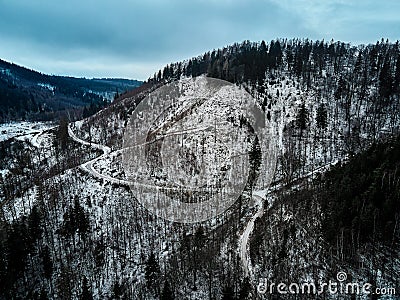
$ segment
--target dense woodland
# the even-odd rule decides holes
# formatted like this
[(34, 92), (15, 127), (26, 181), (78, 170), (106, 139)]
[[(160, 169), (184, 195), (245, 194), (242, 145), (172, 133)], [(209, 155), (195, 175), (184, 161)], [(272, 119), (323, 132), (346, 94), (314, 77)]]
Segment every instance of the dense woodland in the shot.
[[(181, 62), (168, 65), (139, 89), (124, 94), (108, 107), (73, 127), (82, 139), (120, 149), (122, 142), (123, 129), (130, 114), (148, 92), (163, 84), (180, 78), (204, 75), (224, 79), (244, 87), (254, 95), (282, 141), (275, 176), (265, 200), (263, 215), (256, 219), (248, 247), (253, 268), (251, 276), (244, 276), (243, 266), (238, 253), (238, 240), (246, 225), (255, 212), (251, 199), (256, 186), (250, 185), (234, 205), (217, 219), (199, 224), (187, 225), (168, 222), (154, 216), (132, 199), (130, 188), (93, 177), (75, 166), (94, 157), (96, 153), (76, 144), (67, 137), (65, 122), (47, 138), (51, 141), (47, 149), (26, 149), (26, 144), (13, 140), (2, 142), (0, 150), (4, 155), (1, 166), (12, 170), (3, 181), (1, 194), (0, 241), (0, 298), (11, 299), (256, 299), (256, 286), (262, 277), (278, 282), (299, 282), (306, 279), (328, 281), (336, 278), (336, 272), (345, 270), (352, 279), (398, 287), (400, 276), (399, 250), (400, 174), (400, 106), (400, 44), (382, 40), (373, 45), (354, 46), (335, 41), (285, 40), (255, 43), (246, 41)], [(112, 158), (108, 169), (98, 166), (101, 171), (122, 174), (117, 158)], [(263, 176), (257, 172), (258, 151), (252, 151), (252, 177)], [(267, 295), (261, 299), (310, 299), (305, 297)], [(31, 156), (32, 164), (24, 165), (24, 155)], [(330, 299), (328, 295), (323, 295), (320, 299)], [(347, 299), (358, 299), (354, 294)]]
[(140, 86), (141, 82), (133, 80), (104, 78), (94, 79), (77, 78), (42, 74), (42, 73), (0, 60), (0, 123), (18, 120), (58, 120), (63, 116), (68, 115), (71, 120), (85, 118), (95, 113), (108, 105), (110, 101), (114, 97), (118, 97), (121, 92)]

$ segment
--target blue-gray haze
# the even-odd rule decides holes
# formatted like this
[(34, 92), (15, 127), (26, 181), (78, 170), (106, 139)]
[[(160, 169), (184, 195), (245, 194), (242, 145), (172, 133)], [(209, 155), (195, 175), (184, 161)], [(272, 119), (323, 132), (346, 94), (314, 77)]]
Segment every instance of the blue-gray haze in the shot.
[(374, 43), (382, 37), (395, 41), (400, 37), (400, 0), (326, 0), (164, 0), (69, 0), (65, 1), (51, 0), (0, 0), (0, 57), (45, 73), (92, 77), (121, 77), (145, 79), (169, 62), (179, 61), (212, 49), (248, 39), (255, 41), (263, 39), (267, 41), (280, 37), (307, 37), (314, 40), (338, 40), (355, 43)]

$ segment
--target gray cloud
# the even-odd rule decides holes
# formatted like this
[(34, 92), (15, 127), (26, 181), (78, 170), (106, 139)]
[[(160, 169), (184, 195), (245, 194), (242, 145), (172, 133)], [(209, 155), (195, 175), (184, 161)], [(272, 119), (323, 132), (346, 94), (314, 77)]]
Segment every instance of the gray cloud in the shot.
[[(307, 37), (315, 39), (344, 38), (348, 40), (373, 42), (377, 34), (388, 35), (391, 39), (398, 32), (399, 18), (389, 6), (398, 4), (393, 1), (387, 1), (387, 6), (380, 4), (379, 14), (374, 20), (371, 1), (355, 1), (346, 2), (339, 0), (330, 1), (302, 0), (250, 0), (246, 1), (226, 0), (164, 0), (149, 0), (140, 2), (131, 0), (71, 0), (67, 1), (37, 0), (0, 0), (0, 57), (46, 72), (79, 76), (120, 76), (145, 79), (165, 64), (174, 61), (182, 60), (209, 50), (247, 39), (254, 40), (268, 40), (278, 37)], [(375, 33), (359, 25), (361, 20), (367, 26), (375, 26)], [(385, 16), (391, 20), (385, 23)]]

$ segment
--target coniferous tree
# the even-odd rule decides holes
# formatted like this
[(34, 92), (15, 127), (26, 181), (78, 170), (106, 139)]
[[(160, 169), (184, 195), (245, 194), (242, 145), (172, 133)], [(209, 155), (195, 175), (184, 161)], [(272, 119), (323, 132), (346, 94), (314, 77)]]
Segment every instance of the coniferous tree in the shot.
[(58, 131), (58, 136), (59, 146), (60, 146), (62, 150), (66, 150), (67, 146), (68, 138), (68, 120), (64, 117), (60, 119), (60, 121)]
[(387, 55), (385, 59), (384, 63), (379, 76), (379, 93), (381, 97), (383, 100), (387, 100), (391, 94), (392, 93), (393, 85), (393, 79), (391, 71), (390, 63), (390, 59), (388, 55)]
[(235, 300), (235, 295), (233, 287), (230, 285), (226, 285), (228, 286), (225, 286), (222, 292), (222, 300)]
[(80, 234), (85, 234), (89, 229), (90, 225), (89, 218), (83, 207), (80, 204), (78, 196), (76, 196), (74, 202), (74, 217), (76, 221), (75, 221)]
[(89, 284), (86, 277), (84, 275), (82, 283), (82, 291), (80, 299), (83, 300), (92, 300), (93, 298), (92, 294), (90, 290)]
[(124, 294), (123, 288), (119, 282), (117, 281), (116, 281), (113, 286), (112, 293), (113, 299), (122, 299), (122, 298)]
[(248, 277), (247, 278), (246, 276), (241, 285), (241, 288), (239, 294), (239, 298), (237, 299), (244, 300), (249, 299), (249, 295), (252, 287)]
[(252, 186), (253, 185), (254, 185), (257, 178), (260, 166), (261, 160), (261, 150), (260, 146), (257, 135), (253, 140), (249, 154), (250, 165), (249, 180)]
[(0, 286), (5, 287), (6, 285), (5, 283), (7, 275), (7, 263), (8, 265), (7, 253), (8, 251), (6, 242), (7, 240), (6, 222), (1, 218), (0, 219)]
[(327, 126), (327, 110), (324, 104), (322, 103), (318, 106), (317, 111), (317, 113), (316, 117), (317, 127), (320, 129), (325, 129)]
[(151, 252), (149, 257), (146, 263), (145, 270), (145, 276), (147, 284), (149, 288), (157, 290), (156, 287), (157, 287), (160, 270), (158, 262), (156, 259), (154, 252)]
[(30, 236), (31, 239), (35, 240), (39, 238), (42, 232), (41, 224), (42, 220), (42, 214), (36, 204), (32, 209), (32, 210), (28, 218), (28, 225)]
[(300, 129), (300, 137), (302, 137), (302, 135), (303, 131), (307, 128), (308, 120), (308, 110), (306, 107), (304, 102), (303, 102), (298, 112), (296, 119), (297, 128)]
[(175, 299), (174, 296), (174, 294), (172, 290), (168, 281), (169, 280), (165, 280), (163, 290), (161, 296), (161, 300), (171, 300)]
[(41, 254), (43, 266), (43, 269), (45, 278), (50, 279), (53, 272), (53, 266), (52, 259), (51, 259), (49, 247), (46, 245), (43, 249)]
[(398, 54), (397, 57), (396, 63), (396, 67), (394, 81), (394, 88), (395, 92), (399, 93), (400, 91), (400, 54)]
[(61, 271), (60, 275), (57, 280), (57, 288), (58, 292), (57, 294), (63, 299), (71, 299), (72, 297), (72, 280), (71, 282), (72, 276), (72, 271), (70, 267), (65, 265), (64, 265), (62, 266), (61, 267)]

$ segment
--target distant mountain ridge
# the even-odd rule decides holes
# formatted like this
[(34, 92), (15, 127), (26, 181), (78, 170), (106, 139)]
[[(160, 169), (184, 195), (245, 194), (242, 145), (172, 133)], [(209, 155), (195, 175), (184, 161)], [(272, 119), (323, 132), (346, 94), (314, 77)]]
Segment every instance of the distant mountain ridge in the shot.
[(90, 79), (51, 75), (47, 75), (0, 59), (0, 122), (18, 119), (41, 120), (50, 120), (58, 117), (63, 114), (67, 114), (73, 118), (86, 117), (91, 114), (107, 105), (117, 94), (134, 89), (142, 84), (142, 81), (119, 78), (96, 78)]

